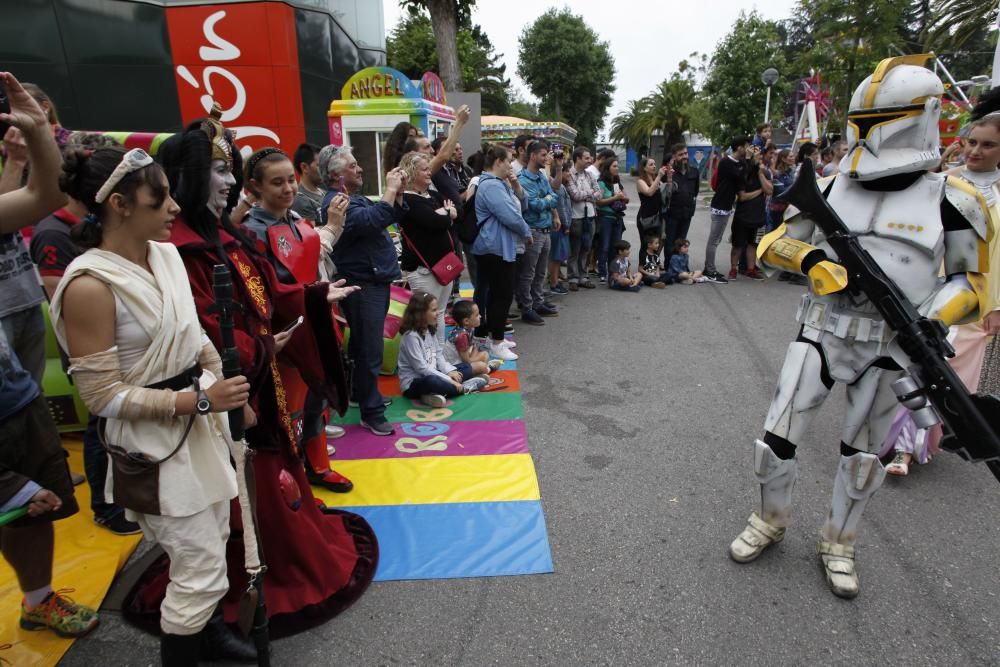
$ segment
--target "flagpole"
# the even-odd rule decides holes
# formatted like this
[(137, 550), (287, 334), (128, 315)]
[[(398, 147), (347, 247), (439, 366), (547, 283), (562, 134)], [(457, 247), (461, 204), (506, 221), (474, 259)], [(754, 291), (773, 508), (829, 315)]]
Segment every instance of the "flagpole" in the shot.
[[(1000, 32), (998, 33), (998, 41), (993, 60), (992, 81), (992, 86), (995, 87), (1000, 86)], [(1000, 4), (998, 6), (998, 10), (997, 25), (998, 31), (1000, 31)]]

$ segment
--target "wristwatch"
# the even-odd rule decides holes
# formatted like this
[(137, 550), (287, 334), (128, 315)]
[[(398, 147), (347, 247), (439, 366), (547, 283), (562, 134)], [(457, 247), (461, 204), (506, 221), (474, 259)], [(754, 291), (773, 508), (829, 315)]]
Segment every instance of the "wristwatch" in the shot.
[(196, 405), (195, 406), (198, 415), (207, 415), (211, 410), (212, 404), (204, 390), (199, 390), (197, 393)]

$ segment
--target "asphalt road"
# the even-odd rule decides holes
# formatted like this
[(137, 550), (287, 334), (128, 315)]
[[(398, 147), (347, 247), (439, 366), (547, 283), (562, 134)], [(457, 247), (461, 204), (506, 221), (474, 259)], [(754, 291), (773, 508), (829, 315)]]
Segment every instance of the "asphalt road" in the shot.
[[(825, 517), (837, 456), (844, 390), (836, 388), (800, 449), (801, 470), (792, 524), (784, 541), (750, 565), (736, 565), (725, 552), (758, 500), (750, 469), (751, 447), (760, 430), (786, 346), (797, 330), (792, 320), (801, 289), (782, 283), (740, 281), (727, 285), (672, 286), (630, 295), (597, 288), (560, 297), (561, 314), (540, 327), (517, 326), (519, 365), (530, 445), (537, 467), (555, 565), (554, 575), (375, 584), (356, 605), (326, 625), (274, 644), (274, 665), (775, 665), (1000, 665), (1000, 577), (998, 573), (1000, 488), (986, 469), (945, 453), (904, 479), (890, 478), (868, 507), (858, 543), (861, 595), (852, 602), (836, 598), (827, 590), (815, 551), (818, 528)], [(157, 665), (157, 642), (107, 613), (101, 630), (74, 645), (62, 665)], [(708, 212), (701, 206), (692, 225), (692, 266), (701, 267)], [(636, 243), (633, 207), (625, 237)], [(722, 245), (718, 265), (727, 268), (728, 246)]]

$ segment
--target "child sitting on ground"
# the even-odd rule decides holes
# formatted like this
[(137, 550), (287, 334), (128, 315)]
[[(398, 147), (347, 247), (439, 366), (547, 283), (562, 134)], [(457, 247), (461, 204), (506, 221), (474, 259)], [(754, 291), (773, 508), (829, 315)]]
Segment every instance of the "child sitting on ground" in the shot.
[(404, 313), (400, 330), (402, 334), (398, 359), (400, 384), (404, 396), (417, 400), (430, 407), (445, 407), (448, 397), (479, 391), (488, 384), (488, 379), (473, 372), (472, 367), (466, 363), (453, 365), (445, 359), (440, 341), (436, 337), (438, 303), (435, 297), (425, 292), (414, 292)]
[(474, 338), (474, 328), (481, 326), (481, 317), (477, 303), (470, 300), (460, 300), (455, 303), (451, 310), (451, 316), (456, 324), (447, 335), (443, 350), (446, 361), (452, 365), (467, 364), (471, 367), (473, 375), (482, 375), (498, 369), (504, 363), (498, 359), (489, 360), (488, 343), (484, 344), (482, 340)]
[(633, 274), (630, 265), (629, 257), (630, 253), (630, 242), (623, 240), (618, 240), (614, 246), (618, 256), (612, 261), (609, 270), (610, 277), (608, 281), (609, 288), (623, 291), (638, 292), (641, 287), (642, 276), (638, 274)]
[(654, 288), (661, 289), (671, 282), (667, 273), (662, 268), (660, 261), (660, 250), (661, 240), (657, 234), (646, 235), (645, 241), (646, 247), (640, 258), (639, 271), (643, 284)]
[(680, 282), (683, 284), (692, 284), (696, 282), (707, 282), (701, 271), (691, 271), (689, 265), (689, 248), (690, 244), (687, 239), (676, 239), (674, 246), (674, 253), (671, 257), (669, 266), (667, 270), (667, 276), (671, 282)]

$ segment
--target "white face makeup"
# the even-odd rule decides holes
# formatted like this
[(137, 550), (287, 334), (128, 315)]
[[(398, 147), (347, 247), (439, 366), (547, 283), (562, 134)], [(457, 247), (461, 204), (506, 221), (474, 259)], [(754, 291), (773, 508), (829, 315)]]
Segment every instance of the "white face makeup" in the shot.
[(209, 186), (209, 196), (206, 205), (214, 215), (220, 216), (227, 203), (231, 188), (237, 182), (226, 162), (220, 159), (216, 159), (211, 162)]

